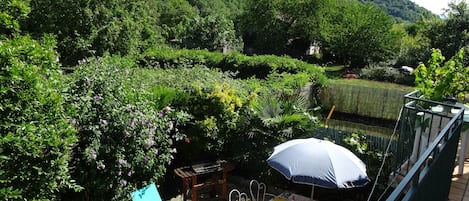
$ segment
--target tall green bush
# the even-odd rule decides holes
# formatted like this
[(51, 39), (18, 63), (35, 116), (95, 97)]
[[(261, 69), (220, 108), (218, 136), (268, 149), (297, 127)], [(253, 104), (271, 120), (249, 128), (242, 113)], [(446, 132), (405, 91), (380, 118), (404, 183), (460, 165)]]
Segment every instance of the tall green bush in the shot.
[[(92, 59), (87, 61), (76, 70), (70, 77), (70, 96), (69, 102), (72, 106), (70, 111), (78, 131), (79, 141), (74, 150), (73, 163), (74, 167), (73, 178), (84, 187), (84, 191), (79, 197), (86, 200), (130, 200), (129, 193), (152, 182), (161, 183), (167, 167), (174, 159), (173, 154), (177, 152), (173, 144), (186, 136), (177, 128), (184, 125), (189, 118), (187, 114), (168, 105), (163, 107), (159, 104), (152, 103), (160, 101), (149, 95), (145, 88), (133, 88), (134, 82), (141, 83), (140, 79), (133, 75), (132, 62), (117, 57), (113, 58), (105, 57), (106, 58)], [(68, 194), (65, 199), (71, 199), (76, 196)]]
[(212, 14), (204, 17), (197, 17), (190, 21), (183, 35), (182, 42), (183, 46), (187, 48), (207, 49), (211, 51), (219, 51), (225, 48), (232, 49), (240, 49), (241, 45), (241, 38), (237, 37), (236, 34), (233, 21), (229, 20), (225, 16)]
[(69, 162), (74, 144), (76, 140), (76, 131), (72, 125), (72, 121), (65, 114), (64, 101), (64, 92), (66, 88), (55, 51), (55, 42), (50, 38), (45, 38), (40, 42), (33, 40), (27, 36), (18, 36), (11, 39), (0, 41), (0, 100), (0, 164), (0, 200), (54, 200), (60, 191), (71, 188), (78, 189), (70, 177)]

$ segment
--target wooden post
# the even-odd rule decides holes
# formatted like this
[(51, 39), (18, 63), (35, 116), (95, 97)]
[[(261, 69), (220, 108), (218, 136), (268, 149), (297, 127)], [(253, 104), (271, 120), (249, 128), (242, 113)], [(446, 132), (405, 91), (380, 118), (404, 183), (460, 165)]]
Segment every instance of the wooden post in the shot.
[(327, 127), (330, 119), (335, 108), (335, 105), (333, 105), (327, 117), (325, 122), (325, 126)]
[(191, 200), (193, 201), (197, 201), (197, 186), (196, 188), (197, 182), (197, 176), (195, 175), (191, 177), (192, 183), (192, 193)]

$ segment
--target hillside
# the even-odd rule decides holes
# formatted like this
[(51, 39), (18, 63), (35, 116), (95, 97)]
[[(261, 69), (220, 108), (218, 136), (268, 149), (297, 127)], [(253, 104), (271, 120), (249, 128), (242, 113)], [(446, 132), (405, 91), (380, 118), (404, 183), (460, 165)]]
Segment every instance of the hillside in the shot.
[(395, 18), (399, 22), (404, 21), (415, 22), (421, 15), (426, 16), (437, 16), (428, 10), (420, 6), (409, 0), (360, 0), (361, 2), (366, 3), (370, 3), (374, 4)]

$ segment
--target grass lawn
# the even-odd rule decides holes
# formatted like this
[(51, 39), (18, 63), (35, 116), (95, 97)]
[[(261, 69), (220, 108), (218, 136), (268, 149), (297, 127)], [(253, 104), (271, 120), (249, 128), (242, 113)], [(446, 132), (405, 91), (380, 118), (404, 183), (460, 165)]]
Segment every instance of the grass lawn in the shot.
[(336, 65), (332, 66), (328, 66), (324, 67), (325, 71), (327, 77), (331, 79), (341, 78), (343, 73), (344, 66), (342, 65)]
[(345, 68), (344, 67), (343, 65), (334, 65), (332, 66), (326, 66), (325, 69), (326, 72), (331, 72), (340, 71)]

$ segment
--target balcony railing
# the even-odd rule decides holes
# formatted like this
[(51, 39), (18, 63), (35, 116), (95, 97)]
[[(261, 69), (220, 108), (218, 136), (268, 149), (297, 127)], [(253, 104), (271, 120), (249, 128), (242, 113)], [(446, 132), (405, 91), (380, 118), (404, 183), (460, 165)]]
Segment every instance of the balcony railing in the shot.
[(416, 91), (405, 95), (402, 116), (400, 122), (400, 130), (398, 140), (396, 158), (394, 165), (396, 170), (390, 182), (398, 184), (394, 190), (387, 199), (387, 201), (403, 200), (420, 201), (428, 200), (439, 201), (446, 201), (450, 190), (451, 182), (461, 130), (463, 123), (464, 106), (456, 104), (445, 103), (422, 99), (418, 90)]

